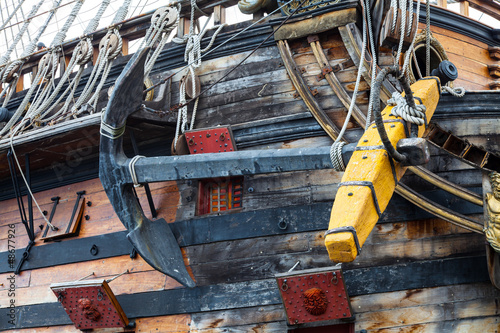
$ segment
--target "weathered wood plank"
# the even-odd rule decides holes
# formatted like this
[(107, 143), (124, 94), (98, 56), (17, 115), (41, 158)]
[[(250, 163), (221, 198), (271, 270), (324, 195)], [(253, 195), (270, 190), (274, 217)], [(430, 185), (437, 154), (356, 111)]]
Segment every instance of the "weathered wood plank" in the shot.
[(497, 305), (500, 298), (485, 298), (470, 301), (460, 302), (445, 303), (434, 305), (421, 305), (417, 307), (393, 309), (356, 315), (357, 319), (356, 324), (367, 329), (375, 329), (388, 328), (400, 326), (440, 322), (461, 319), (472, 318), (480, 316), (484, 317), (498, 315)]
[(206, 313), (200, 313), (192, 314), (190, 327), (194, 332), (217, 328), (219, 329), (226, 328), (231, 329), (236, 326), (248, 325), (258, 323), (260, 324), (285, 320), (285, 314), (282, 305), (278, 304), (279, 305), (274, 305), (236, 309), (232, 309), (220, 311), (214, 311)]
[(468, 319), (456, 319), (449, 321), (443, 321), (435, 323), (418, 324), (406, 326), (402, 326), (391, 328), (386, 328), (370, 330), (366, 332), (373, 333), (440, 333), (445, 332), (468, 333), (496, 332), (500, 323), (497, 315), (491, 317)]

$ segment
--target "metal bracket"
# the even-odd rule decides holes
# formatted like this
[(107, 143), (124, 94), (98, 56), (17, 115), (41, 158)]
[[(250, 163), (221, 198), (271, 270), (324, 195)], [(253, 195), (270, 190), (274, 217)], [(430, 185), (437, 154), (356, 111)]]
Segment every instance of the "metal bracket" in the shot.
[(373, 184), (372, 182), (368, 181), (347, 181), (349, 182), (345, 182), (339, 183), (338, 187), (345, 186), (366, 186), (370, 188), (372, 195), (372, 196), (377, 213), (379, 217), (382, 215), (379, 205), (378, 201)]
[(362, 253), (361, 252), (361, 248), (357, 234), (356, 229), (352, 226), (342, 226), (344, 227), (340, 227), (332, 229), (331, 229), (325, 232), (325, 237), (330, 234), (333, 234), (347, 232), (351, 232), (353, 235), (358, 254)]

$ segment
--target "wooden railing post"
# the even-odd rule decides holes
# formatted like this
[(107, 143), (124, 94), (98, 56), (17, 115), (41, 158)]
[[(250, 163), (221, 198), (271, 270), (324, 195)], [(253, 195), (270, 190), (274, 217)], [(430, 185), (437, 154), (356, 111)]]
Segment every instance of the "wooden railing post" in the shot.
[(465, 16), (469, 16), (469, 2), (467, 1), (461, 1), (460, 4), (460, 14), (464, 15)]
[(443, 8), (447, 8), (447, 0), (437, 0), (438, 7), (439, 6)]
[(226, 23), (226, 12), (225, 7), (222, 6), (222, 5), (218, 5), (214, 7), (214, 13), (213, 11), (214, 19), (214, 25), (217, 25)]

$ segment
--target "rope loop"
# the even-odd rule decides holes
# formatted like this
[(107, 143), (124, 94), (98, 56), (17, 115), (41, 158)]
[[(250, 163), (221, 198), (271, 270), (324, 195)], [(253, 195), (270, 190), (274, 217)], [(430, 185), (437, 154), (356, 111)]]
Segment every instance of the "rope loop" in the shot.
[(135, 169), (135, 165), (138, 160), (145, 157), (146, 156), (139, 155), (135, 155), (130, 161), (128, 166), (134, 186), (135, 187), (141, 187), (142, 185), (138, 183), (137, 175)]
[(330, 157), (332, 165), (335, 170), (339, 172), (345, 171), (345, 165), (342, 156), (342, 149), (345, 144), (346, 146), (346, 142), (342, 141), (338, 141), (333, 143), (330, 150)]
[(465, 89), (462, 87), (451, 88), (451, 87), (444, 85), (441, 89), (443, 93), (445, 91), (456, 97), (463, 97), (465, 94)]
[[(381, 70), (376, 78), (372, 87), (374, 95), (379, 97), (382, 84), (384, 80), (389, 74), (398, 79), (405, 92), (406, 103), (411, 109), (416, 109), (414, 98), (408, 81), (404, 74), (402, 77), (398, 68), (396, 66), (392, 67), (387, 67)], [(389, 139), (386, 132), (381, 114), (380, 103), (380, 98), (373, 98), (373, 112), (376, 126), (382, 142), (388, 153), (394, 160), (401, 163), (406, 161), (407, 157), (396, 150)]]
[(104, 112), (102, 112), (101, 117), (101, 124), (100, 133), (101, 135), (110, 139), (114, 140), (120, 137), (124, 134), (126, 126), (126, 124), (125, 124), (120, 127), (114, 127), (108, 124), (104, 121)]
[(425, 113), (426, 109), (425, 105), (415, 105), (415, 108), (413, 108), (409, 105), (404, 97), (398, 92), (394, 92), (392, 95), (392, 98), (387, 101), (388, 105), (394, 106), (391, 113), (404, 119), (404, 120), (420, 126), (425, 124)]

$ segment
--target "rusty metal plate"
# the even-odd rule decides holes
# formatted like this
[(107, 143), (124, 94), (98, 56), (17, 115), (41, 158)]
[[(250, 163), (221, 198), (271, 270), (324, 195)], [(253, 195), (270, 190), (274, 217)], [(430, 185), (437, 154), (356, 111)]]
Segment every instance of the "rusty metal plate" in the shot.
[(288, 276), (281, 275), (277, 277), (277, 282), (286, 312), (289, 325), (296, 325), (317, 322), (333, 321), (352, 317), (352, 312), (348, 295), (345, 289), (344, 279), (341, 270), (322, 271), (314, 272), (309, 271), (303, 274), (296, 274)]
[(216, 127), (216, 128), (187, 131), (185, 134), (186, 141), (189, 149), (190, 154), (216, 153), (236, 151), (236, 147), (231, 129), (230, 127)]
[(51, 288), (77, 329), (83, 330), (87, 329), (121, 327), (126, 327), (128, 324), (128, 320), (106, 282), (101, 280), (95, 283), (93, 279), (92, 281), (78, 281), (66, 284), (51, 285)]

